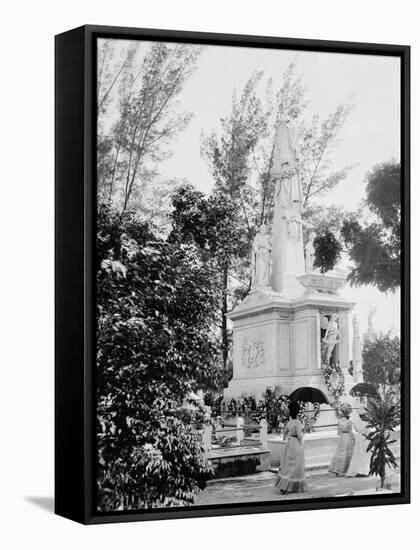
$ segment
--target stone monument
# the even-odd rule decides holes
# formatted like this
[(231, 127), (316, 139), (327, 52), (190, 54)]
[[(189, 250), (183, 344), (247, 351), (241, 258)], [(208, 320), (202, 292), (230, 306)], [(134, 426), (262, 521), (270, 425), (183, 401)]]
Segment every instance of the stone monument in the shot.
[(351, 351), (349, 325), (350, 313), (354, 304), (338, 294), (347, 279), (338, 273), (321, 274), (313, 270), (313, 241), (316, 235), (312, 234), (306, 248), (306, 265), (302, 233), (302, 219), (303, 197), (299, 172), (298, 151), (296, 136), (290, 130), (285, 120), (280, 120), (275, 137), (271, 177), (275, 185), (274, 208), (271, 244), (269, 236), (269, 228), (262, 226), (253, 243), (252, 254), (253, 275), (251, 292), (228, 316), (233, 325), (233, 377), (224, 392), (224, 398), (239, 398), (245, 395), (253, 395), (258, 399), (268, 386), (277, 387), (280, 393), (288, 395), (298, 387), (309, 386), (321, 389), (327, 397), (333, 401), (326, 385), (323, 366), (333, 362), (339, 366), (345, 376), (346, 388), (351, 387), (352, 379), (348, 372)]

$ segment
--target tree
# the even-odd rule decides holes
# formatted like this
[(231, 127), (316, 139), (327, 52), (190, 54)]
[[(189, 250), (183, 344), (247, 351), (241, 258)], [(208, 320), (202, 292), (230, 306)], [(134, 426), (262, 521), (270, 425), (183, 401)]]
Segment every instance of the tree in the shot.
[(248, 255), (248, 247), (247, 228), (243, 218), (238, 211), (234, 203), (221, 192), (217, 192), (209, 197), (189, 186), (182, 186), (173, 194), (172, 201), (174, 209), (172, 214), (173, 228), (168, 240), (182, 246), (182, 243), (193, 243), (197, 246), (201, 259), (213, 273), (213, 286), (217, 303), (215, 315), (216, 325), (220, 329), (223, 371), (228, 377), (228, 353), (230, 345), (230, 335), (228, 331), (226, 315), (232, 302), (233, 296), (231, 290), (230, 278), (235, 276), (238, 262)]
[(400, 339), (397, 337), (392, 337), (388, 334), (378, 336), (374, 341), (365, 341), (363, 348), (363, 374), (365, 382), (372, 384), (383, 395), (391, 389), (398, 391), (400, 382), (401, 362), (401, 356)]
[(342, 220), (345, 214), (336, 206), (332, 210), (323, 208), (323, 216), (317, 215), (322, 207), (313, 202), (344, 179), (352, 167), (348, 166), (337, 170), (332, 170), (331, 153), (339, 142), (339, 134), (353, 106), (345, 104), (340, 105), (323, 120), (317, 115), (307, 122), (304, 117), (307, 104), (306, 91), (296, 71), (296, 63), (291, 62), (284, 74), (282, 84), (277, 92), (273, 92), (271, 79), (267, 81), (264, 101), (257, 90), (262, 81), (262, 72), (254, 73), (247, 82), (239, 99), (233, 94), (231, 115), (221, 120), (221, 136), (214, 132), (203, 140), (202, 152), (209, 162), (217, 189), (231, 198), (240, 209), (246, 221), (250, 241), (259, 225), (272, 221), (274, 202), (274, 183), (270, 177), (275, 134), (280, 118), (285, 118), (298, 133), (300, 138), (299, 166), (304, 196), (304, 223), (313, 226), (316, 218), (322, 228), (331, 217), (331, 225), (337, 225), (337, 216)]
[(316, 237), (314, 241), (315, 254), (314, 265), (315, 268), (319, 268), (322, 274), (333, 269), (340, 259), (342, 249), (341, 245), (332, 232), (326, 230), (326, 232)]
[(303, 239), (305, 243), (308, 240), (310, 233), (314, 232), (318, 235), (326, 234), (328, 232), (333, 233), (335, 237), (341, 240), (340, 233), (344, 220), (351, 214), (338, 205), (327, 205), (314, 202), (308, 202), (302, 213), (303, 229)]
[(123, 505), (125, 509), (186, 504), (193, 502), (195, 492), (204, 486), (211, 470), (189, 423), (179, 416), (178, 411), (189, 392), (219, 386), (218, 348), (211, 330), (214, 310), (211, 270), (200, 259), (192, 245), (185, 243), (181, 246), (155, 238), (148, 225), (129, 213), (121, 215), (107, 203), (100, 203), (98, 211), (97, 270), (97, 381), (98, 489), (103, 509), (114, 510)]
[(315, 200), (334, 187), (346, 177), (352, 166), (347, 166), (337, 170), (332, 169), (331, 155), (334, 149), (339, 143), (339, 134), (348, 116), (352, 109), (352, 105), (344, 104), (339, 105), (323, 120), (319, 115), (315, 115), (309, 120), (305, 118), (305, 111), (308, 104), (306, 97), (306, 90), (302, 84), (301, 78), (296, 72), (296, 63), (292, 61), (283, 75), (282, 84), (277, 92), (273, 93), (271, 81), (267, 82), (266, 101), (263, 107), (266, 119), (266, 131), (262, 133), (253, 153), (258, 185), (261, 190), (261, 221), (271, 221), (272, 217), (274, 186), (270, 176), (270, 171), (272, 162), (275, 133), (280, 119), (285, 119), (289, 122), (289, 126), (299, 135), (299, 150), (298, 155), (299, 167), (304, 199), (304, 210), (313, 205)]
[(356, 286), (371, 284), (375, 286), (382, 292), (394, 292), (400, 287), (401, 267), (401, 164), (391, 161), (375, 166), (367, 176), (366, 199), (366, 207), (373, 220), (369, 223), (361, 224), (355, 215), (344, 221), (341, 233), (349, 255), (354, 265), (349, 276), (350, 283)]
[(251, 164), (253, 160), (252, 156), (260, 136), (266, 131), (267, 118), (257, 93), (257, 88), (262, 76), (262, 72), (255, 72), (249, 78), (239, 99), (234, 92), (232, 99), (232, 108), (229, 116), (220, 120), (222, 131), (220, 138), (214, 131), (207, 137), (202, 137), (202, 154), (207, 160), (215, 182), (215, 190), (229, 198), (236, 205), (245, 221), (248, 233), (248, 238), (251, 238), (252, 228), (255, 223), (255, 211), (256, 193), (248, 184), (249, 175), (252, 169)]
[[(141, 55), (134, 51), (128, 50), (126, 59), (116, 66), (112, 75), (105, 78), (106, 85), (99, 79), (99, 103), (102, 105), (98, 112), (100, 128), (105, 125), (106, 103), (109, 99), (109, 90), (116, 87), (116, 79), (119, 78), (119, 91), (115, 109), (117, 115), (108, 133), (101, 133), (98, 145), (98, 164), (101, 168), (98, 172), (98, 186), (103, 195), (114, 202), (123, 211), (133, 207), (140, 212), (149, 214), (154, 205), (153, 199), (159, 197), (160, 183), (165, 188), (158, 171), (159, 164), (171, 154), (169, 146), (173, 138), (184, 129), (191, 119), (192, 113), (181, 111), (177, 99), (185, 83), (194, 70), (201, 51), (199, 47), (185, 44), (171, 44), (163, 42), (155, 42), (150, 45), (145, 53)], [(99, 57), (106, 57), (106, 52), (99, 51)], [(153, 184), (153, 194), (147, 192)], [(109, 48), (106, 42), (103, 48)]]

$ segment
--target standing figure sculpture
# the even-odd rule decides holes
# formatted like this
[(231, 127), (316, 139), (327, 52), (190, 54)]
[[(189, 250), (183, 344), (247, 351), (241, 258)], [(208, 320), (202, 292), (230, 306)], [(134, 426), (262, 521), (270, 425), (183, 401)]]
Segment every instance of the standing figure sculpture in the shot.
[(271, 172), (271, 176), (276, 179), (275, 198), (279, 208), (289, 209), (297, 205), (300, 212), (303, 201), (303, 194), (299, 174), (297, 167), (298, 154), (297, 145), (297, 136), (288, 128), (286, 119), (280, 119), (279, 125), (276, 132)]
[(368, 318), (368, 333), (374, 333), (373, 320), (373, 318), (377, 310), (377, 306), (375, 306), (369, 305)]
[(252, 288), (260, 287), (265, 288), (269, 287), (270, 267), (270, 238), (267, 232), (267, 226), (263, 224), (254, 239), (252, 247)]
[(309, 240), (307, 242), (305, 246), (305, 269), (306, 273), (311, 273), (314, 269), (314, 262), (315, 252), (314, 241), (316, 237), (316, 233), (315, 232), (311, 232), (309, 236)]
[(353, 360), (353, 379), (355, 383), (359, 383), (363, 382), (363, 378), (362, 361), (363, 361), (362, 354), (362, 345), (358, 323), (357, 319), (355, 315), (353, 315), (353, 344), (352, 348)]
[(338, 316), (335, 312), (331, 316), (325, 335), (322, 341), (326, 347), (325, 358), (325, 364), (329, 365), (333, 352), (335, 347), (339, 341), (340, 337), (340, 333), (338, 327)]

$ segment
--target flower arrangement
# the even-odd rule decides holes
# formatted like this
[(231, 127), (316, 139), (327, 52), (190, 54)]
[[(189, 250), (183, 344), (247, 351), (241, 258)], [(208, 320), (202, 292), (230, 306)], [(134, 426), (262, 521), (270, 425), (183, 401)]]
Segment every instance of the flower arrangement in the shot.
[(310, 432), (317, 421), (319, 417), (320, 413), (320, 403), (313, 403), (313, 411), (308, 411), (306, 408), (307, 403), (299, 402), (300, 407), (300, 411), (298, 417), (300, 421), (304, 426), (306, 432)]
[(343, 372), (338, 364), (333, 363), (334, 364), (327, 365), (323, 364), (322, 369), (324, 375), (325, 381), (329, 394), (333, 397), (334, 405), (337, 411), (339, 404), (339, 400), (341, 396), (345, 393), (344, 376)]
[[(267, 387), (266, 391), (262, 394), (262, 399), (258, 400), (253, 396), (247, 396), (237, 399), (232, 399), (221, 401), (218, 409), (213, 409), (213, 416), (221, 415), (228, 416), (243, 415), (257, 422), (266, 417), (271, 433), (280, 433), (283, 429), (285, 424), (289, 418), (289, 405), (290, 401), (287, 395), (277, 395), (275, 388)], [(320, 404), (317, 403), (313, 404), (313, 410), (306, 410), (306, 403), (300, 402), (300, 406), (299, 419), (305, 427), (306, 431), (310, 431), (319, 418), (320, 410)]]

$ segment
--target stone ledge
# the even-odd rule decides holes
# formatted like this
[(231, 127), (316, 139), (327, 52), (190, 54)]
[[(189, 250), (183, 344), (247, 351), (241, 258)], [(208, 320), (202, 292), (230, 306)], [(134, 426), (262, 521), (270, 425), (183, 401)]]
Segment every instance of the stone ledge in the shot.
[(217, 461), (225, 459), (229, 459), (243, 456), (252, 457), (253, 455), (257, 456), (270, 454), (270, 450), (263, 450), (259, 448), (253, 448), (248, 449), (239, 447), (236, 449), (216, 449), (211, 451), (207, 457), (208, 461)]

